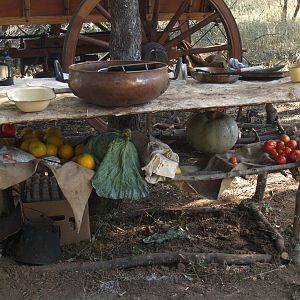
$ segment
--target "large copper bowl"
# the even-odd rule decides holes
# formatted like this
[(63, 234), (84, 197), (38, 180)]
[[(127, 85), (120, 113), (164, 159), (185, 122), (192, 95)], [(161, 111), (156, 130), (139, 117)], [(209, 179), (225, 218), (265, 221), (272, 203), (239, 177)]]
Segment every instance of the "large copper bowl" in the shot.
[[(146, 103), (158, 97), (168, 88), (169, 82), (169, 78), (166, 64), (158, 62), (132, 61), (96, 61), (92, 62), (85, 62), (71, 65), (69, 68), (69, 85), (74, 94), (87, 102), (106, 107), (127, 106), (138, 104)], [(135, 69), (136, 64), (146, 64), (150, 64), (148, 70), (128, 71), (128, 69)], [(118, 67), (124, 65), (129, 66), (126, 71), (118, 71)], [(105, 71), (105, 68), (113, 67), (111, 71)]]

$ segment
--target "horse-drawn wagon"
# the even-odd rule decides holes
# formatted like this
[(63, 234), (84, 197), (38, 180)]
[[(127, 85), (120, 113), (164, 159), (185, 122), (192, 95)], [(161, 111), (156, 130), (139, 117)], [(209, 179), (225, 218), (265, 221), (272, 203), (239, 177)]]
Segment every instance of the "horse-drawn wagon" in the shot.
[[(9, 49), (10, 56), (24, 60), (36, 60), (40, 58), (44, 59), (43, 63), (46, 68), (49, 57), (58, 58), (66, 68), (78, 58), (82, 58), (87, 55), (96, 54), (92, 58), (100, 58), (105, 59), (109, 57), (110, 23), (110, 0), (40, 0), (0, 0), (1, 7), (0, 14), (0, 24), (3, 28), (4, 34), (0, 39), (18, 38), (21, 46)], [(143, 56), (147, 58), (151, 53), (169, 61), (182, 56), (193, 56), (206, 55), (212, 53), (220, 53), (226, 57), (233, 57), (241, 59), (242, 51), (240, 35), (235, 21), (230, 10), (223, 0), (139, 0), (140, 14), (142, 29)], [(44, 34), (39, 36), (25, 35), (16, 37), (5, 35), (6, 26), (19, 25), (35, 25), (47, 24), (48, 31)], [(90, 30), (86, 30), (88, 24)]]

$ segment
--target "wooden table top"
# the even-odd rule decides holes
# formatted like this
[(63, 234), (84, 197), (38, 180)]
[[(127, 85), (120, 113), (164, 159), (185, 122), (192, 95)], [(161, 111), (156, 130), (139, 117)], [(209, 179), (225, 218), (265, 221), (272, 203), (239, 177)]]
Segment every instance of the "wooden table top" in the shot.
[[(128, 107), (121, 107), (107, 108), (89, 104), (72, 94), (68, 88), (67, 84), (56, 81), (54, 78), (40, 79), (15, 79), (15, 86), (7, 87), (0, 87), (0, 124), (11, 123), (44, 122), (53, 120), (74, 119), (85, 119), (104, 116), (118, 116), (136, 114), (151, 113), (163, 111), (188, 111), (198, 109), (203, 109), (223, 107), (249, 106), (270, 103), (280, 103), (300, 101), (300, 83), (291, 83), (289, 76), (282, 79), (267, 82), (257, 81), (238, 81), (232, 84), (204, 84), (189, 78), (187, 82), (177, 81), (171, 81), (169, 88), (163, 95), (147, 104)], [(33, 113), (24, 113), (17, 109), (14, 104), (7, 99), (6, 94), (7, 89), (26, 85), (41, 86), (41, 85), (53, 88), (57, 94), (57, 96), (44, 111)]]

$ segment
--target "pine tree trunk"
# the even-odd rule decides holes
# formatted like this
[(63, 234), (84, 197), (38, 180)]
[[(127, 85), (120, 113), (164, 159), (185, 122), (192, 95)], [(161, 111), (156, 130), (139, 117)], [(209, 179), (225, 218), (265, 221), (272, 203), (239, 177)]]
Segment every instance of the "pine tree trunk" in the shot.
[[(110, 56), (112, 60), (141, 60), (141, 26), (139, 12), (139, 4), (138, 0), (115, 0), (110, 2), (111, 4), (111, 27), (110, 50)], [(121, 130), (127, 128), (135, 130), (139, 129), (139, 119), (137, 115), (135, 116), (113, 117), (109, 118), (109, 127)]]
[[(139, 13), (139, 5), (138, 0), (114, 0), (110, 2), (111, 8), (111, 24), (110, 47), (110, 56), (112, 60), (141, 60), (141, 27)], [(132, 116), (112, 117), (108, 118), (109, 127), (120, 130), (127, 128), (134, 130), (139, 130), (139, 118), (137, 114)], [(103, 198), (97, 200), (97, 207), (94, 207), (93, 213), (106, 213), (114, 208), (119, 208), (123, 200), (115, 200)]]

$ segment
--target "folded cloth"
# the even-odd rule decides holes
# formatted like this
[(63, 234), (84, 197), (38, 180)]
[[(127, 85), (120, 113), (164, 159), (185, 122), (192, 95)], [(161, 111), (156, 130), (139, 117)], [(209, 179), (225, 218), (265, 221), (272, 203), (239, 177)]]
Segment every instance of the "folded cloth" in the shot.
[(158, 182), (167, 180), (165, 178), (174, 178), (179, 161), (179, 156), (175, 153), (172, 150), (169, 146), (165, 144), (151, 136), (150, 135), (150, 140), (147, 146), (146, 152), (147, 162), (146, 166), (141, 169), (145, 171), (145, 179), (148, 183), (155, 184)]

